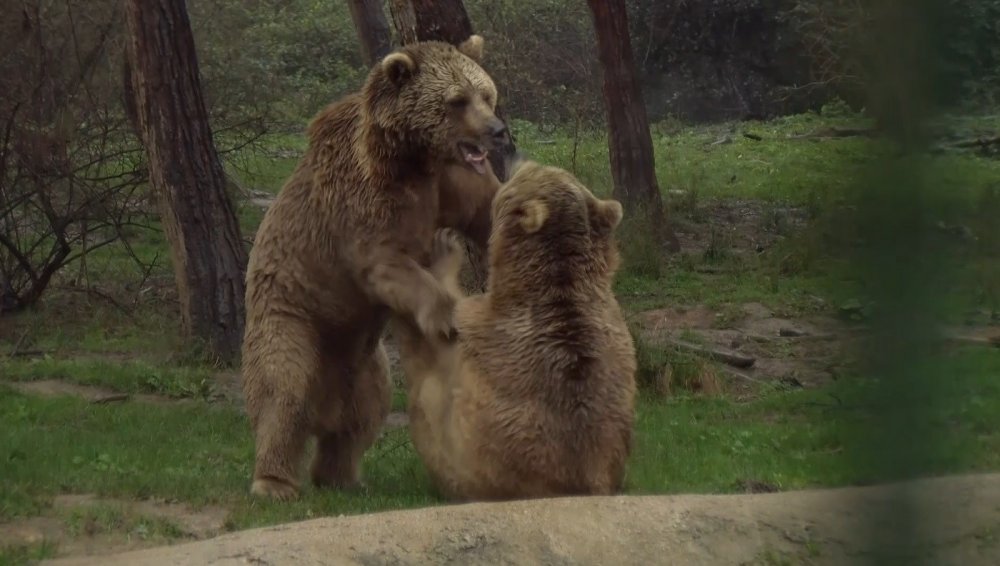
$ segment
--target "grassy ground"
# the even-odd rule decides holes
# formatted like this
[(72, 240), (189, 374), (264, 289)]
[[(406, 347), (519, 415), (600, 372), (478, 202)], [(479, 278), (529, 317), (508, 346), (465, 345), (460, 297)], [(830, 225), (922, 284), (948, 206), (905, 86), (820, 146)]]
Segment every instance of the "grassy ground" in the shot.
[[(135, 233), (130, 241), (137, 258), (151, 268), (141, 271), (120, 247), (109, 246), (87, 259), (91, 291), (81, 292), (61, 280), (41, 308), (0, 322), (0, 526), (53, 513), (53, 499), (60, 494), (93, 493), (110, 500), (152, 498), (226, 509), (225, 529), (237, 529), (317, 516), (437, 504), (404, 429), (390, 430), (365, 457), (366, 488), (353, 494), (308, 491), (298, 503), (276, 505), (247, 498), (253, 451), (250, 430), (236, 402), (225, 395), (220, 372), (201, 363), (176, 340), (176, 305), (162, 233), (152, 230)], [(789, 318), (833, 313), (858, 300), (864, 285), (844, 261), (854, 242), (849, 208), (854, 171), (871, 157), (892, 149), (863, 137), (836, 139), (789, 139), (822, 128), (860, 123), (853, 117), (805, 115), (764, 122), (697, 127), (666, 123), (653, 128), (658, 177), (674, 217), (686, 236), (684, 253), (661, 266), (639, 242), (625, 241), (627, 265), (616, 283), (619, 296), (630, 314), (664, 306), (705, 306), (719, 313), (719, 327), (736, 318), (739, 305), (757, 302)], [(850, 456), (871, 415), (867, 380), (860, 369), (848, 366), (832, 384), (806, 389), (754, 382), (749, 395), (695, 394), (680, 387), (664, 398), (645, 391), (639, 405), (636, 448), (628, 472), (629, 493), (732, 492), (754, 485), (781, 490), (878, 481), (881, 474)], [(1000, 309), (1000, 248), (995, 228), (1000, 161), (966, 154), (928, 157), (939, 190), (928, 221), (942, 225), (942, 245), (950, 249), (949, 282), (940, 297), (945, 320), (984, 323)], [(941, 438), (920, 466), (927, 474), (1000, 469), (1000, 358), (996, 350), (969, 347), (950, 350), (936, 369), (944, 384), (927, 403), (927, 423)], [(544, 132), (528, 124), (515, 124), (519, 148), (531, 157), (572, 170), (597, 193), (610, 193), (605, 137)], [(304, 140), (292, 135), (271, 139), (272, 156), (241, 156), (229, 166), (243, 186), (275, 193), (294, 166)], [(150, 533), (167, 540), (188, 536), (168, 520), (133, 517), (100, 508), (82, 519), (78, 511), (58, 517), (69, 536), (81, 536), (81, 521), (131, 537)], [(135, 399), (113, 404), (95, 404), (76, 396), (43, 396), (17, 389), (15, 384), (55, 380), (132, 394), (162, 394), (163, 402)], [(0, 528), (0, 563), (22, 563), (60, 551), (55, 543), (7, 545)], [(239, 212), (245, 233), (251, 233), (263, 213), (245, 202)], [(654, 358), (679, 358), (678, 354), (653, 343)], [(405, 399), (398, 393), (394, 405), (402, 409)]]

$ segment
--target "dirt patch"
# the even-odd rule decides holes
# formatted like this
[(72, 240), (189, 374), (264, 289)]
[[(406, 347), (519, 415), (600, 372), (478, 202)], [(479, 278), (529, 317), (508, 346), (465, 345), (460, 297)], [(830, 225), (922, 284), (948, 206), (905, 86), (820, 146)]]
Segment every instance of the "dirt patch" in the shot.
[(712, 327), (718, 314), (704, 306), (699, 305), (694, 307), (677, 307), (643, 312), (634, 317), (648, 330), (652, 332), (659, 332), (667, 330), (702, 329)]
[(738, 255), (761, 253), (808, 224), (809, 214), (804, 208), (760, 201), (736, 200), (699, 202), (692, 203), (688, 192), (678, 195), (672, 195), (678, 215), (677, 235), (684, 253), (702, 255)]
[(56, 545), (60, 555), (79, 556), (94, 556), (161, 545), (176, 540), (198, 540), (216, 536), (223, 531), (228, 512), (224, 508), (211, 507), (193, 508), (183, 504), (152, 500), (133, 501), (99, 497), (91, 494), (58, 495), (45, 515), (0, 524), (0, 546), (30, 545), (46, 542)]
[[(831, 382), (843, 358), (843, 347), (852, 339), (853, 331), (849, 326), (832, 318), (816, 317), (795, 320), (776, 316), (769, 308), (757, 303), (747, 303), (725, 316), (704, 307), (659, 309), (640, 313), (632, 319), (638, 323), (640, 335), (648, 343), (656, 347), (681, 349), (718, 360), (724, 372), (736, 378), (736, 382), (779, 381), (803, 387), (816, 387)], [(701, 351), (695, 352), (687, 344), (698, 346)], [(753, 360), (751, 365), (744, 362), (745, 357)]]
[(152, 394), (128, 394), (101, 387), (81, 385), (59, 380), (39, 380), (15, 382), (3, 381), (4, 384), (22, 393), (49, 397), (58, 396), (71, 396), (78, 397), (96, 404), (113, 403), (131, 400), (156, 404), (175, 404), (191, 400), (178, 399)]
[(405, 412), (391, 412), (388, 416), (383, 426), (384, 429), (389, 430), (409, 426), (409, 415)]
[[(907, 558), (974, 565), (994, 564), (1000, 549), (1000, 474), (932, 479), (901, 485), (745, 495), (698, 495), (567, 498), (487, 504), (480, 503), (321, 519), (227, 534), (213, 539), (108, 556), (73, 558), (49, 562), (66, 565), (123, 565), (348, 564), (361, 565), (458, 564), (541, 564), (545, 565), (626, 564), (742, 565), (788, 563), (811, 564), (852, 564), (872, 554), (872, 541)], [(892, 549), (866, 520), (886, 511), (899, 510), (902, 493), (920, 496), (907, 512), (930, 521), (918, 536), (906, 537), (906, 543), (919, 542), (919, 548)], [(898, 526), (891, 516), (884, 524)]]
[[(631, 318), (637, 325), (641, 338), (654, 347), (683, 350), (716, 360), (723, 373), (734, 378), (734, 392), (741, 392), (740, 383), (779, 382), (795, 387), (820, 387), (835, 379), (837, 374), (849, 366), (852, 349), (867, 335), (862, 324), (831, 316), (815, 315), (798, 318), (780, 317), (760, 303), (748, 303), (724, 312), (715, 312), (703, 306), (658, 309), (638, 313)], [(944, 329), (943, 337), (952, 344), (1000, 348), (1000, 325), (970, 324), (958, 328)], [(739, 358), (752, 357), (753, 363), (747, 367)], [(685, 345), (698, 346), (698, 351)]]
[(276, 199), (276, 194), (273, 194), (266, 191), (250, 189), (245, 191), (245, 195), (246, 201), (253, 205), (265, 210), (269, 208), (273, 204)]
[(950, 340), (958, 343), (973, 344), (996, 347), (1000, 348), (1000, 326), (976, 327), (971, 325), (966, 327), (951, 330), (947, 334)]
[(242, 389), (241, 374), (239, 370), (223, 370), (215, 373), (213, 384), (213, 392), (216, 399), (225, 401), (242, 407), (244, 401)]

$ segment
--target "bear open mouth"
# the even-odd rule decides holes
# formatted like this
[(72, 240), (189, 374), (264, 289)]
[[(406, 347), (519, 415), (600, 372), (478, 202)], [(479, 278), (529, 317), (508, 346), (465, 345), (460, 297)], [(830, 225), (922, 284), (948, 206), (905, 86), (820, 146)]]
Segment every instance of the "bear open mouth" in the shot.
[(465, 161), (479, 173), (483, 175), (486, 175), (486, 159), (489, 151), (478, 145), (465, 142), (459, 142), (458, 149)]

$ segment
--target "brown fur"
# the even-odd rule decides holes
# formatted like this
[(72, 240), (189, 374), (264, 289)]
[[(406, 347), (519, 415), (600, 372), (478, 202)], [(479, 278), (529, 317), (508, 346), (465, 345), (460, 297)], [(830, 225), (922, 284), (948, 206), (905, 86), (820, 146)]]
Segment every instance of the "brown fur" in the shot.
[[(633, 342), (611, 287), (619, 259), (613, 234), (623, 215), (618, 202), (597, 199), (570, 174), (560, 169), (528, 163), (518, 168), (493, 201), (488, 291), (483, 295), (460, 298), (455, 309), (459, 340), (451, 343), (423, 333), (409, 321), (395, 320), (408, 389), (412, 440), (436, 483), (448, 497), (460, 499), (501, 499), (583, 494), (611, 494), (621, 489), (632, 441), (636, 361)], [(457, 276), (462, 257), (453, 236), (443, 232), (435, 240), (433, 272), (453, 295), (460, 297)]]
[(461, 185), (464, 152), (456, 145), (461, 140), (489, 147), (503, 124), (493, 115), (497, 89), (476, 61), (482, 50), (482, 39), (474, 38), (458, 48), (437, 41), (411, 45), (389, 55), (371, 71), (362, 90), (328, 106), (309, 124), (309, 149), (263, 219), (249, 258), (246, 295), (247, 319), (243, 350), (243, 389), (257, 444), (251, 493), (283, 499), (297, 496), (299, 465), (308, 436), (317, 437), (317, 452), (310, 475), (317, 486), (351, 487), (360, 483), (360, 459), (377, 435), (390, 407), (387, 359), (380, 339), (390, 312), (404, 316), (429, 336), (453, 333), (453, 298), (426, 269), (435, 228), (450, 225), (478, 238), (489, 231), (487, 211), (497, 182), (489, 171), (473, 184), (468, 192)]

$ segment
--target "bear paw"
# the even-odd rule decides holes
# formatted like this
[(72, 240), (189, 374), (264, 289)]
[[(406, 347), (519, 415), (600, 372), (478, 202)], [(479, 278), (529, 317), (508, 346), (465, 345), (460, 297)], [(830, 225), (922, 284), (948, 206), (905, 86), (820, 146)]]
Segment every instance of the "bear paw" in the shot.
[(294, 486), (284, 482), (267, 479), (255, 479), (251, 488), (251, 494), (255, 496), (262, 497), (279, 501), (286, 501), (298, 498), (298, 489)]
[(430, 257), (431, 265), (430, 270), (437, 280), (444, 281), (458, 277), (465, 255), (465, 251), (457, 232), (451, 229), (445, 228), (437, 231), (433, 240)]
[(436, 232), (432, 243), (431, 258), (431, 263), (436, 263), (445, 260), (451, 259), (455, 256), (463, 253), (462, 245), (458, 235), (455, 231), (449, 228), (442, 228)]
[(454, 340), (457, 335), (454, 318), (455, 299), (446, 293), (442, 292), (435, 297), (429, 297), (421, 303), (421, 307), (417, 313), (415, 322), (422, 333), (427, 337), (443, 339), (450, 342)]

